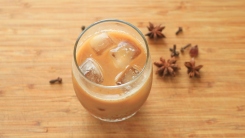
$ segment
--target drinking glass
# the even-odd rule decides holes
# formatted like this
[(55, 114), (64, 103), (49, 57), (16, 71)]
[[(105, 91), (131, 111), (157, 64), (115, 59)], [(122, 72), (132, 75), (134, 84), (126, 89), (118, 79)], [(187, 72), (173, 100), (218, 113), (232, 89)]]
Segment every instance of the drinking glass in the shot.
[[(127, 22), (121, 20), (113, 19), (107, 19), (96, 22), (86, 28), (79, 36), (76, 41), (73, 53), (72, 68), (72, 76), (73, 86), (77, 97), (80, 102), (85, 109), (94, 117), (104, 121), (111, 122), (115, 122), (122, 121), (131, 117), (140, 109), (147, 99), (149, 95), (151, 89), (152, 83), (152, 66), (150, 54), (147, 42), (144, 36), (141, 31), (131, 24)], [(107, 86), (93, 82), (86, 78), (86, 76), (81, 72), (78, 61), (79, 54), (79, 49), (84, 46), (84, 42), (99, 32), (103, 32), (104, 31), (114, 31), (123, 32), (131, 36), (140, 43), (146, 55), (145, 63), (143, 68), (134, 79), (124, 84), (119, 85)], [(108, 60), (103, 61), (106, 62), (112, 62)]]

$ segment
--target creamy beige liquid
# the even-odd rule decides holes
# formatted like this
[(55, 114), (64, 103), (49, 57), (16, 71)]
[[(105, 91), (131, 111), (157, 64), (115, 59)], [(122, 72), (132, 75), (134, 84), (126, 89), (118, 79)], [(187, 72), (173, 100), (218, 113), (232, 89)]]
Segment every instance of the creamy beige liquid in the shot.
[(139, 42), (138, 42), (132, 37), (124, 33), (114, 32), (109, 32), (107, 33), (110, 37), (115, 43), (116, 44), (113, 44), (108, 48), (103, 51), (103, 53), (97, 54), (95, 50), (90, 46), (90, 42), (92, 38), (91, 38), (87, 41), (84, 44), (81, 48), (77, 56), (78, 65), (81, 65), (87, 58), (91, 58), (95, 59), (98, 63), (100, 63), (101, 68), (103, 69), (102, 72), (104, 80), (104, 81), (100, 84), (109, 86), (116, 85), (115, 80), (116, 77), (119, 73), (124, 71), (126, 67), (117, 67), (113, 61), (113, 58), (110, 52), (110, 50), (118, 46), (116, 45), (121, 42), (126, 42), (130, 43), (139, 49), (140, 53), (140, 54), (131, 61), (129, 65), (135, 65), (139, 67), (141, 69), (143, 68), (146, 61), (146, 55), (145, 51), (142, 47)]
[[(142, 82), (139, 88), (135, 89), (136, 92), (133, 94), (123, 98), (119, 98), (115, 100), (110, 100), (101, 98), (94, 96), (89, 93), (90, 90), (85, 88), (81, 82), (79, 82), (79, 73), (73, 71), (73, 83), (75, 91), (79, 100), (84, 107), (92, 114), (97, 117), (104, 119), (114, 119), (126, 117), (134, 113), (139, 110), (139, 109), (143, 104), (146, 100), (149, 94), (151, 88), (152, 80), (152, 69), (151, 64), (148, 68), (148, 72), (150, 73), (142, 74), (146, 76)], [(116, 47), (118, 43), (123, 42), (121, 41), (127, 42), (135, 46), (140, 52), (137, 56), (133, 58), (129, 64), (131, 66), (135, 65), (139, 69), (143, 69), (144, 65), (145, 65), (147, 56), (145, 50), (137, 40), (131, 36), (125, 33), (112, 31), (107, 33), (115, 44), (104, 50), (98, 54), (91, 46), (90, 43), (93, 39), (91, 38), (84, 42), (79, 51), (77, 55), (77, 61), (79, 66), (88, 58), (92, 58), (97, 61), (100, 65), (102, 69), (103, 79), (102, 85), (109, 86), (113, 86), (117, 85), (115, 77), (116, 78), (120, 72), (121, 73), (125, 71), (126, 67), (118, 67), (113, 61), (112, 53), (111, 55), (110, 50)], [(98, 93), (106, 93), (106, 89), (98, 89)]]

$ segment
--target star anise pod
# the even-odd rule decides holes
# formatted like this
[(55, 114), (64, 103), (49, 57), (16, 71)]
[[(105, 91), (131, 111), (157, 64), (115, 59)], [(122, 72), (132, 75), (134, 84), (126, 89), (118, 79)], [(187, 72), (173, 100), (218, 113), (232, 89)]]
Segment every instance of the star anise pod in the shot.
[(176, 64), (177, 59), (176, 61), (175, 57), (173, 57), (167, 60), (167, 61), (161, 57), (160, 60), (160, 62), (154, 62), (154, 65), (158, 67), (158, 70), (156, 72), (159, 76), (163, 76), (163, 77), (168, 75), (175, 76), (176, 72), (177, 71), (181, 68)]
[(185, 65), (187, 68), (188, 69), (187, 72), (190, 78), (195, 77), (193, 76), (200, 77), (200, 75), (199, 71), (203, 66), (204, 65), (195, 66), (195, 61), (193, 57), (190, 62), (185, 62)]
[(149, 26), (147, 27), (149, 31), (149, 33), (145, 34), (147, 36), (152, 39), (165, 38), (165, 36), (162, 32), (162, 30), (166, 27), (164, 26), (162, 27), (161, 25), (155, 26), (150, 22), (149, 21)]

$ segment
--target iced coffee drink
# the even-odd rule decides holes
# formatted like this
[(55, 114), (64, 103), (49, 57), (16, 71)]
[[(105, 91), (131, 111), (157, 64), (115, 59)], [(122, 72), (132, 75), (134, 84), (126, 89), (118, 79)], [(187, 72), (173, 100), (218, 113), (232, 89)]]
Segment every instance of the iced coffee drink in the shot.
[(126, 22), (118, 20), (103, 20), (93, 24), (83, 31), (76, 42), (74, 50), (74, 58), (72, 64), (72, 72), (73, 84), (76, 95), (83, 107), (96, 118), (106, 121), (115, 122), (124, 120), (134, 115), (141, 107), (145, 102), (150, 92), (152, 83), (152, 66), (148, 47), (145, 39), (141, 32), (137, 28)]

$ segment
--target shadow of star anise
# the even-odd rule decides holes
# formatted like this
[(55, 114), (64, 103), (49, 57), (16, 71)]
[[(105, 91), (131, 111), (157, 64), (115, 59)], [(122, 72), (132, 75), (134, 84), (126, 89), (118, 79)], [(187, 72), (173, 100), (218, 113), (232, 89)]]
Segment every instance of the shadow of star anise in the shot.
[(165, 38), (165, 36), (162, 32), (162, 31), (165, 27), (164, 26), (162, 27), (161, 25), (155, 26), (150, 22), (149, 21), (149, 26), (147, 27), (149, 32), (146, 34), (145, 35), (152, 39)]
[(193, 76), (197, 77), (201, 77), (200, 76), (199, 70), (203, 67), (203, 65), (195, 66), (195, 61), (193, 57), (190, 62), (185, 62), (185, 65), (187, 68), (188, 69), (187, 72), (190, 78), (195, 77)]
[(175, 76), (176, 72), (181, 68), (176, 64), (177, 59), (176, 61), (175, 57), (173, 57), (167, 60), (167, 61), (161, 57), (160, 60), (160, 62), (154, 62), (154, 65), (158, 67), (158, 70), (156, 72), (159, 76), (163, 76), (163, 77), (168, 75)]

